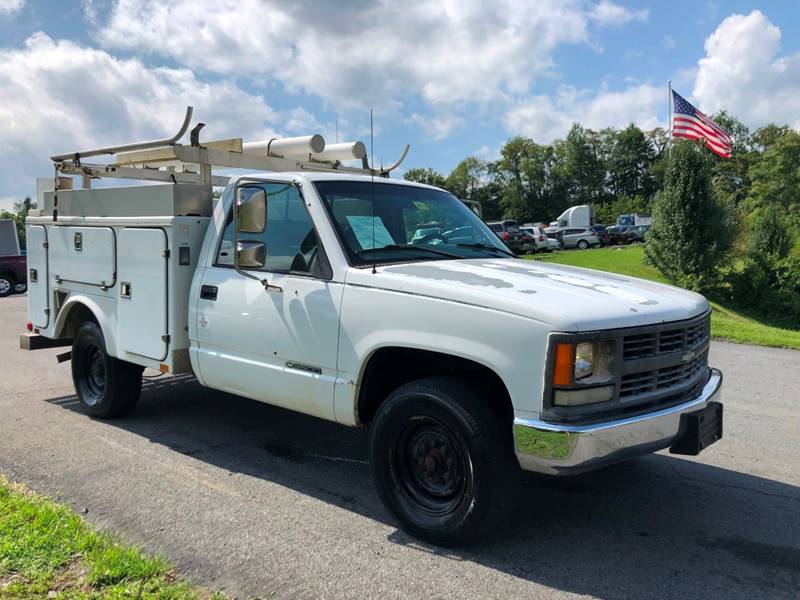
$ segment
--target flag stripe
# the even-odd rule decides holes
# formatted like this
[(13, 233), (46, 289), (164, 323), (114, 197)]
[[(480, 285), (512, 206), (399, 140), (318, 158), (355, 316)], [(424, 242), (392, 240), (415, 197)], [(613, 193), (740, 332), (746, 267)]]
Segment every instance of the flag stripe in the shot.
[(707, 139), (703, 136), (692, 132), (686, 133), (678, 132), (674, 132), (673, 137), (685, 138), (690, 139), (699, 139), (705, 142), (707, 147), (720, 157), (725, 158), (730, 158), (731, 155), (730, 152), (723, 152), (717, 149), (713, 144), (709, 143)]
[(714, 142), (707, 138), (708, 137), (691, 129), (681, 128), (675, 128), (674, 135), (682, 134), (686, 137), (691, 137), (695, 139), (703, 139), (708, 145), (713, 147), (723, 153), (729, 153), (732, 149), (728, 146), (724, 146)]
[(699, 133), (694, 130), (682, 128), (674, 128), (674, 135), (682, 134), (693, 137), (695, 139), (703, 139), (707, 144), (707, 145), (716, 149), (723, 153), (730, 153), (732, 147), (721, 145), (711, 140), (706, 136), (701, 133)]
[(691, 117), (687, 117), (682, 115), (676, 115), (674, 119), (675, 127), (681, 126), (686, 127), (690, 127), (698, 129), (707, 135), (719, 141), (721, 144), (730, 145), (729, 138), (720, 136), (706, 126), (703, 122)]
[(703, 125), (694, 121), (695, 120), (683, 117), (675, 116), (673, 129), (694, 130), (708, 138), (708, 139), (722, 148), (730, 150), (732, 145), (726, 140), (721, 138), (709, 130)]
[(730, 142), (731, 140), (728, 134), (707, 117), (700, 111), (696, 111), (696, 115), (699, 119), (710, 127), (720, 135)]

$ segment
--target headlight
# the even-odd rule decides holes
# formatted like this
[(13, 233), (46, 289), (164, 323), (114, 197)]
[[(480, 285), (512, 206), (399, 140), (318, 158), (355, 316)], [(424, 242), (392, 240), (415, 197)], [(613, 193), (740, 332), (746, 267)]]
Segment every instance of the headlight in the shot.
[(612, 400), (614, 391), (614, 369), (615, 341), (591, 341), (575, 343), (558, 343), (556, 347), (552, 381), (554, 386), (553, 395), (553, 404), (563, 406), (570, 406), (588, 404)]
[(613, 381), (614, 342), (583, 342), (576, 345), (574, 368), (574, 376), (575, 382), (585, 385)]

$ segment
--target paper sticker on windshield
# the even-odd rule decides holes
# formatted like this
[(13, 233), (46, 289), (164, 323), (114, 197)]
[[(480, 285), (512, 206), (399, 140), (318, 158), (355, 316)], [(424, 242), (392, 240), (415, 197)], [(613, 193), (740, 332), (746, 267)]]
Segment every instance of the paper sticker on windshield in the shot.
[(364, 216), (346, 216), (354, 235), (362, 249), (379, 248), (396, 243), (386, 228), (380, 217)]

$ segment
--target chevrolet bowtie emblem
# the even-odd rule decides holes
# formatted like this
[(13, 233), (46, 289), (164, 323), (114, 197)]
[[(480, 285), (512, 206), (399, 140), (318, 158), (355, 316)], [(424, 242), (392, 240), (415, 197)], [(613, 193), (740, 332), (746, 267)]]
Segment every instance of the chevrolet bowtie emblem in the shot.
[(687, 362), (691, 360), (696, 356), (696, 352), (693, 350), (689, 350), (689, 351), (683, 354), (681, 358), (682, 362)]

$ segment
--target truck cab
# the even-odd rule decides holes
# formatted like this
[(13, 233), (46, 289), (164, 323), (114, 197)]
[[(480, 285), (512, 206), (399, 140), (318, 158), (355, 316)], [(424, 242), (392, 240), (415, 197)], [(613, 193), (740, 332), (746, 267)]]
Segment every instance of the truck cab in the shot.
[[(203, 385), (351, 426), (370, 429), (369, 452), (374, 482), (386, 506), (408, 532), (429, 542), (447, 545), (473, 541), (496, 531), (507, 515), (520, 469), (564, 477), (661, 449), (694, 455), (722, 436), (721, 374), (708, 366), (710, 307), (702, 296), (659, 283), (518, 259), (461, 200), (438, 188), (388, 178), (370, 168), (348, 171), (331, 161), (325, 167), (299, 158), (204, 153), (174, 145), (164, 156), (228, 167), (238, 162), (268, 168), (228, 179), (219, 202), (201, 182), (137, 187), (139, 213), (149, 206), (156, 215), (122, 216), (132, 204), (121, 200), (132, 191), (75, 190), (44, 202), (45, 210), (27, 222), (34, 239), (52, 241), (29, 249), (33, 259), (50, 268), (39, 277), (49, 285), (33, 291), (30, 308), (35, 332), (23, 338), (23, 347), (71, 344), (71, 367), (78, 397), (89, 414), (99, 418), (121, 417), (134, 408), (144, 367), (169, 373), (192, 372)], [(97, 201), (104, 216), (76, 215)], [(69, 158), (61, 159), (57, 168), (70, 173)], [(117, 270), (103, 273), (112, 257)], [(151, 167), (142, 176), (164, 172)]]

